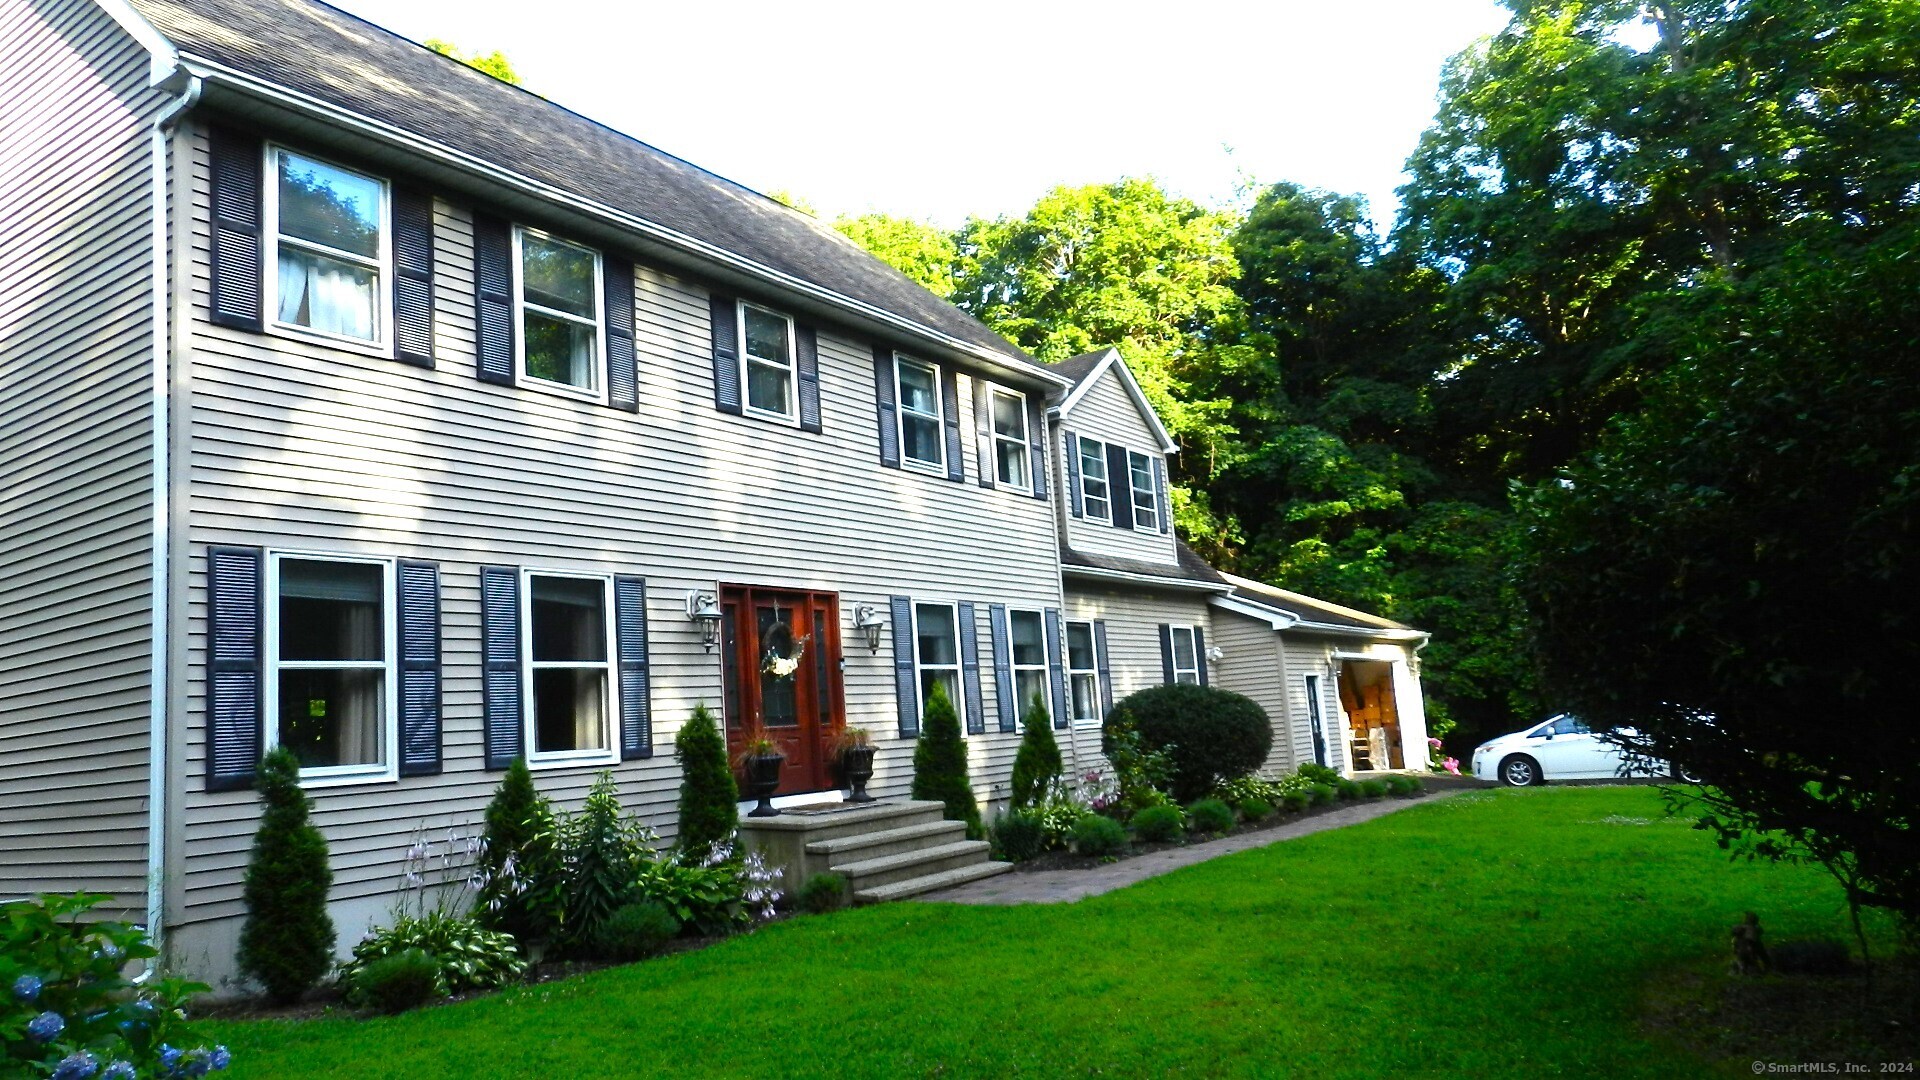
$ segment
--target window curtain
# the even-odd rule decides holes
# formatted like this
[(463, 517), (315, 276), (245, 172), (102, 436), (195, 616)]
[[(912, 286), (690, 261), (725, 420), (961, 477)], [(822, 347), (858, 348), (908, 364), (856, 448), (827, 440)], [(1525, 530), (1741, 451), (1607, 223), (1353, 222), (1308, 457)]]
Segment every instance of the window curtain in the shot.
[(283, 245), (278, 257), (278, 320), (323, 332), (369, 340), (374, 339), (375, 282), (366, 270), (347, 267), (331, 260), (314, 257)]

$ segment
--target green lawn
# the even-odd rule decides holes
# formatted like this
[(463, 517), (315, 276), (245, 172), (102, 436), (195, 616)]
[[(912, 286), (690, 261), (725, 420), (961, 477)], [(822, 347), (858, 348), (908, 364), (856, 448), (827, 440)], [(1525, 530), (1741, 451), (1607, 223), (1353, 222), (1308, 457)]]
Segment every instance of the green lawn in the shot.
[(1648, 978), (1662, 972), (1724, 968), (1728, 927), (1748, 908), (1761, 912), (1772, 938), (1844, 930), (1840, 891), (1816, 869), (1729, 863), (1705, 835), (1665, 818), (1652, 788), (1576, 788), (1472, 793), (1407, 809), (1370, 823), (1220, 859), (1074, 905), (1001, 909), (905, 903), (790, 921), (712, 948), (391, 1019), (209, 1024), (234, 1049), (236, 1078), (311, 1077), (946, 1076), (1377, 1076), (1423, 1074), (1675, 1077), (1699, 1072), (1704, 1064), (1640, 1034), (1637, 1019)]

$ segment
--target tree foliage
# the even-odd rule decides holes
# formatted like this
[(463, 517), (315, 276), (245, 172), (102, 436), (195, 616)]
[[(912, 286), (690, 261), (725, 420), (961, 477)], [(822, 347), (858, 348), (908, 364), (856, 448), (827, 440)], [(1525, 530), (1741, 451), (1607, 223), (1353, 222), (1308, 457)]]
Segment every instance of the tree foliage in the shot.
[(494, 78), (514, 86), (524, 85), (505, 54), (497, 49), (491, 53), (465, 52), (456, 44), (437, 38), (429, 38), (423, 43), (427, 48), (465, 64)]
[(319, 983), (331, 968), (336, 934), (326, 906), (332, 880), (326, 840), (309, 820), (310, 801), (300, 786), (298, 761), (289, 749), (281, 746), (264, 755), (255, 780), (265, 810), (255, 836), (243, 886), (243, 899), (247, 912), (240, 934), (237, 960), (240, 970), (261, 983), (270, 999), (281, 1004), (294, 1002)]
[(833, 220), (833, 228), (864, 249), (879, 257), (940, 298), (949, 299), (955, 290), (959, 255), (957, 239), (953, 233), (916, 220), (876, 213), (842, 217)]

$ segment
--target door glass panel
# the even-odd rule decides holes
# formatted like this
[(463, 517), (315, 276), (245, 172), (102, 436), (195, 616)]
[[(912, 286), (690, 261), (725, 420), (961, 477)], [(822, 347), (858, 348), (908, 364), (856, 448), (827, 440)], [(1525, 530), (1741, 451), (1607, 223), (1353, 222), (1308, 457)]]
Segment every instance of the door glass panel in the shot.
[(762, 723), (768, 727), (794, 727), (799, 723), (796, 681), (798, 672), (784, 676), (776, 675), (769, 670), (771, 660), (790, 658), (796, 647), (796, 641), (787, 620), (790, 610), (781, 610), (771, 606), (760, 606), (756, 609), (760, 648), (758, 662), (760, 675)]

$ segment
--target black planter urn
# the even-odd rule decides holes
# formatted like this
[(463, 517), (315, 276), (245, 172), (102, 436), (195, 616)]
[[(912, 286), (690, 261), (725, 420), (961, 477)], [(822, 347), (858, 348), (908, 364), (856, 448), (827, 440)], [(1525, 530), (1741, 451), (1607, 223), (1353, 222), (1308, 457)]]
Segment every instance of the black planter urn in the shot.
[(758, 799), (758, 805), (748, 813), (750, 817), (766, 817), (777, 816), (780, 812), (770, 802), (773, 792), (780, 786), (780, 774), (786, 758), (782, 753), (750, 755), (745, 760), (748, 797)]
[(842, 772), (851, 790), (847, 801), (855, 803), (867, 803), (876, 801), (874, 797), (866, 793), (865, 789), (873, 774), (875, 749), (872, 745), (846, 748), (842, 755)]

